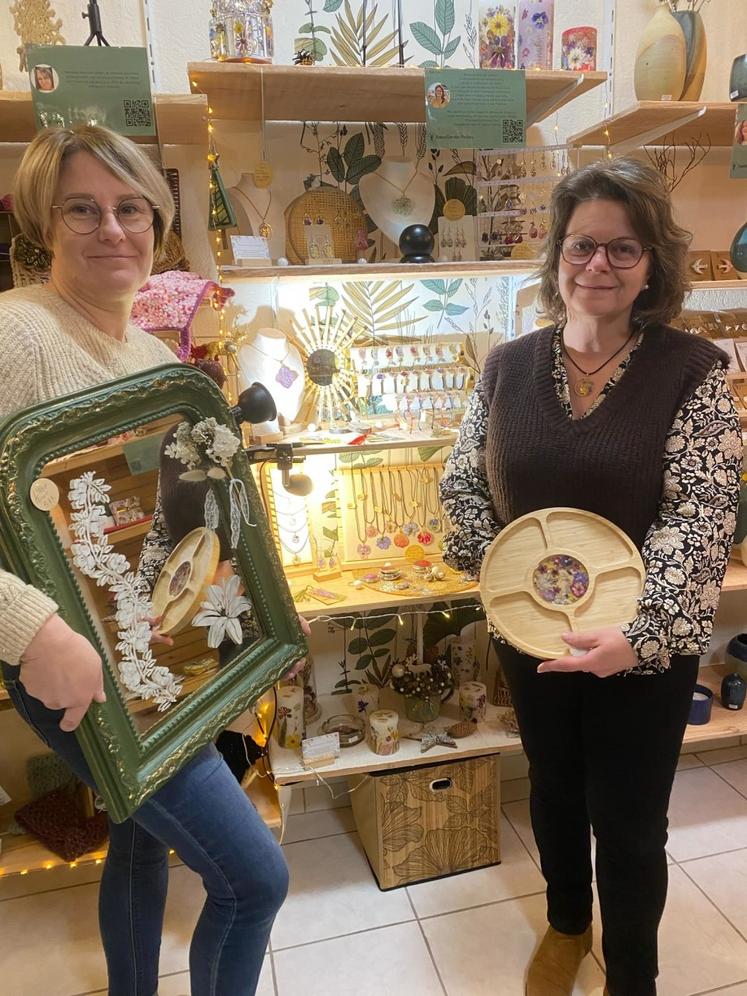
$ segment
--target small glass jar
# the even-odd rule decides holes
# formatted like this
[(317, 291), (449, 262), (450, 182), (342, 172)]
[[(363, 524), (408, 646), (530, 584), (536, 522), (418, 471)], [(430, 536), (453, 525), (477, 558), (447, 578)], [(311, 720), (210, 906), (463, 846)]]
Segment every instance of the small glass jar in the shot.
[(417, 696), (408, 695), (404, 697), (406, 717), (413, 722), (424, 723), (432, 722), (439, 716), (441, 700), (440, 695), (436, 693), (424, 698)]
[(273, 0), (214, 0), (210, 15), (210, 48), (211, 58), (221, 61), (272, 63), (274, 54), (274, 42), (271, 9)]
[(365, 728), (363, 720), (351, 714), (340, 714), (329, 717), (322, 725), (321, 730), (324, 735), (337, 732), (339, 736), (340, 747), (344, 748), (356, 745), (364, 739), (365, 733)]

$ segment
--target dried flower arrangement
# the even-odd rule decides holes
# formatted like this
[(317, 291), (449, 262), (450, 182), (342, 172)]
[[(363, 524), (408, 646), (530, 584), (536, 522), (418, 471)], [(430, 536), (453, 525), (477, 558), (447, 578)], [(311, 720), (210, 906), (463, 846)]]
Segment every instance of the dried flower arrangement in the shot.
[(443, 701), (453, 689), (453, 681), (451, 672), (445, 658), (438, 657), (426, 667), (419, 664), (416, 657), (413, 653), (403, 660), (394, 662), (391, 671), (391, 685), (395, 691), (407, 697), (426, 699), (437, 694)]

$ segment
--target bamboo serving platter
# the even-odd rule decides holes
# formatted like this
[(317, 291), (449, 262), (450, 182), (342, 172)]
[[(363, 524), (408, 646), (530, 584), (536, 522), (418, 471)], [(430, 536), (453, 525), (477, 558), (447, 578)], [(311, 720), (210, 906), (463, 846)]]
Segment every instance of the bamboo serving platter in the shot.
[(204, 596), (205, 590), (212, 582), (219, 562), (220, 544), (217, 533), (204, 527), (198, 527), (186, 535), (171, 553), (163, 567), (153, 590), (152, 603), (155, 616), (163, 616), (160, 631), (166, 635), (175, 635), (183, 631), (190, 623)]
[(613, 523), (593, 513), (573, 508), (549, 508), (534, 512), (517, 519), (500, 532), (487, 551), (480, 575), (480, 591), (487, 616), (502, 636), (516, 648), (536, 658), (552, 659), (569, 654), (569, 647), (561, 640), (561, 634), (626, 623), (634, 618), (638, 599), (643, 589), (645, 569), (638, 550), (626, 534)]

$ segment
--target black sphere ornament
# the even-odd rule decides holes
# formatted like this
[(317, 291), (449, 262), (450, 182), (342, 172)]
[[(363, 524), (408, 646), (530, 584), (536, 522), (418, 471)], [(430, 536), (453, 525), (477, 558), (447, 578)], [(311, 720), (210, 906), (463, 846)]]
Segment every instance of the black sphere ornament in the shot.
[(743, 678), (735, 672), (724, 677), (721, 684), (721, 700), (724, 707), (731, 710), (741, 710), (744, 704), (747, 691), (747, 684)]
[(422, 224), (413, 224), (404, 228), (399, 237), (399, 247), (402, 253), (401, 263), (428, 263), (433, 262), (432, 252), (434, 245), (434, 238), (429, 228)]

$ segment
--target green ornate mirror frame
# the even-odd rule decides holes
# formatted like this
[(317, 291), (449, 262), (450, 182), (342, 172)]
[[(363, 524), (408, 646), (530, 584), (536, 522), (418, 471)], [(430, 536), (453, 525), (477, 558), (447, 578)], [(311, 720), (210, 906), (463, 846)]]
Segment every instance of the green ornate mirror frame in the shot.
[[(104, 604), (106, 594), (73, 561), (74, 525), (68, 484), (91, 470), (96, 479), (112, 478), (111, 497), (120, 489), (137, 490), (141, 524), (107, 526), (107, 531), (137, 576), (138, 551), (149, 526), (143, 512), (152, 511), (164, 461), (160, 443), (165, 431), (185, 421), (192, 426), (210, 417), (240, 436), (227, 402), (212, 381), (202, 373), (185, 365), (168, 365), (20, 412), (0, 423), (0, 556), (4, 567), (54, 598), (65, 621), (94, 644), (104, 661), (106, 703), (92, 705), (76, 733), (112, 819), (123, 820), (307, 653), (306, 646), (259, 496), (241, 445), (232, 458), (229, 477), (243, 483), (249, 520), (240, 515), (231, 572), (239, 576), (236, 586), (252, 605), (239, 640), (229, 640), (225, 631), (219, 649), (209, 642), (207, 623), (194, 620), (174, 640), (174, 647), (153, 647), (160, 668), (167, 667), (180, 685), (180, 696), (167, 706), (138, 697), (123, 686), (120, 617)], [(230, 521), (231, 493), (228, 478), (208, 481), (224, 534)], [(61, 482), (59, 502), (46, 500), (31, 502), (31, 487), (39, 477)], [(111, 438), (133, 433), (121, 446)], [(207, 662), (193, 662), (208, 652)]]

